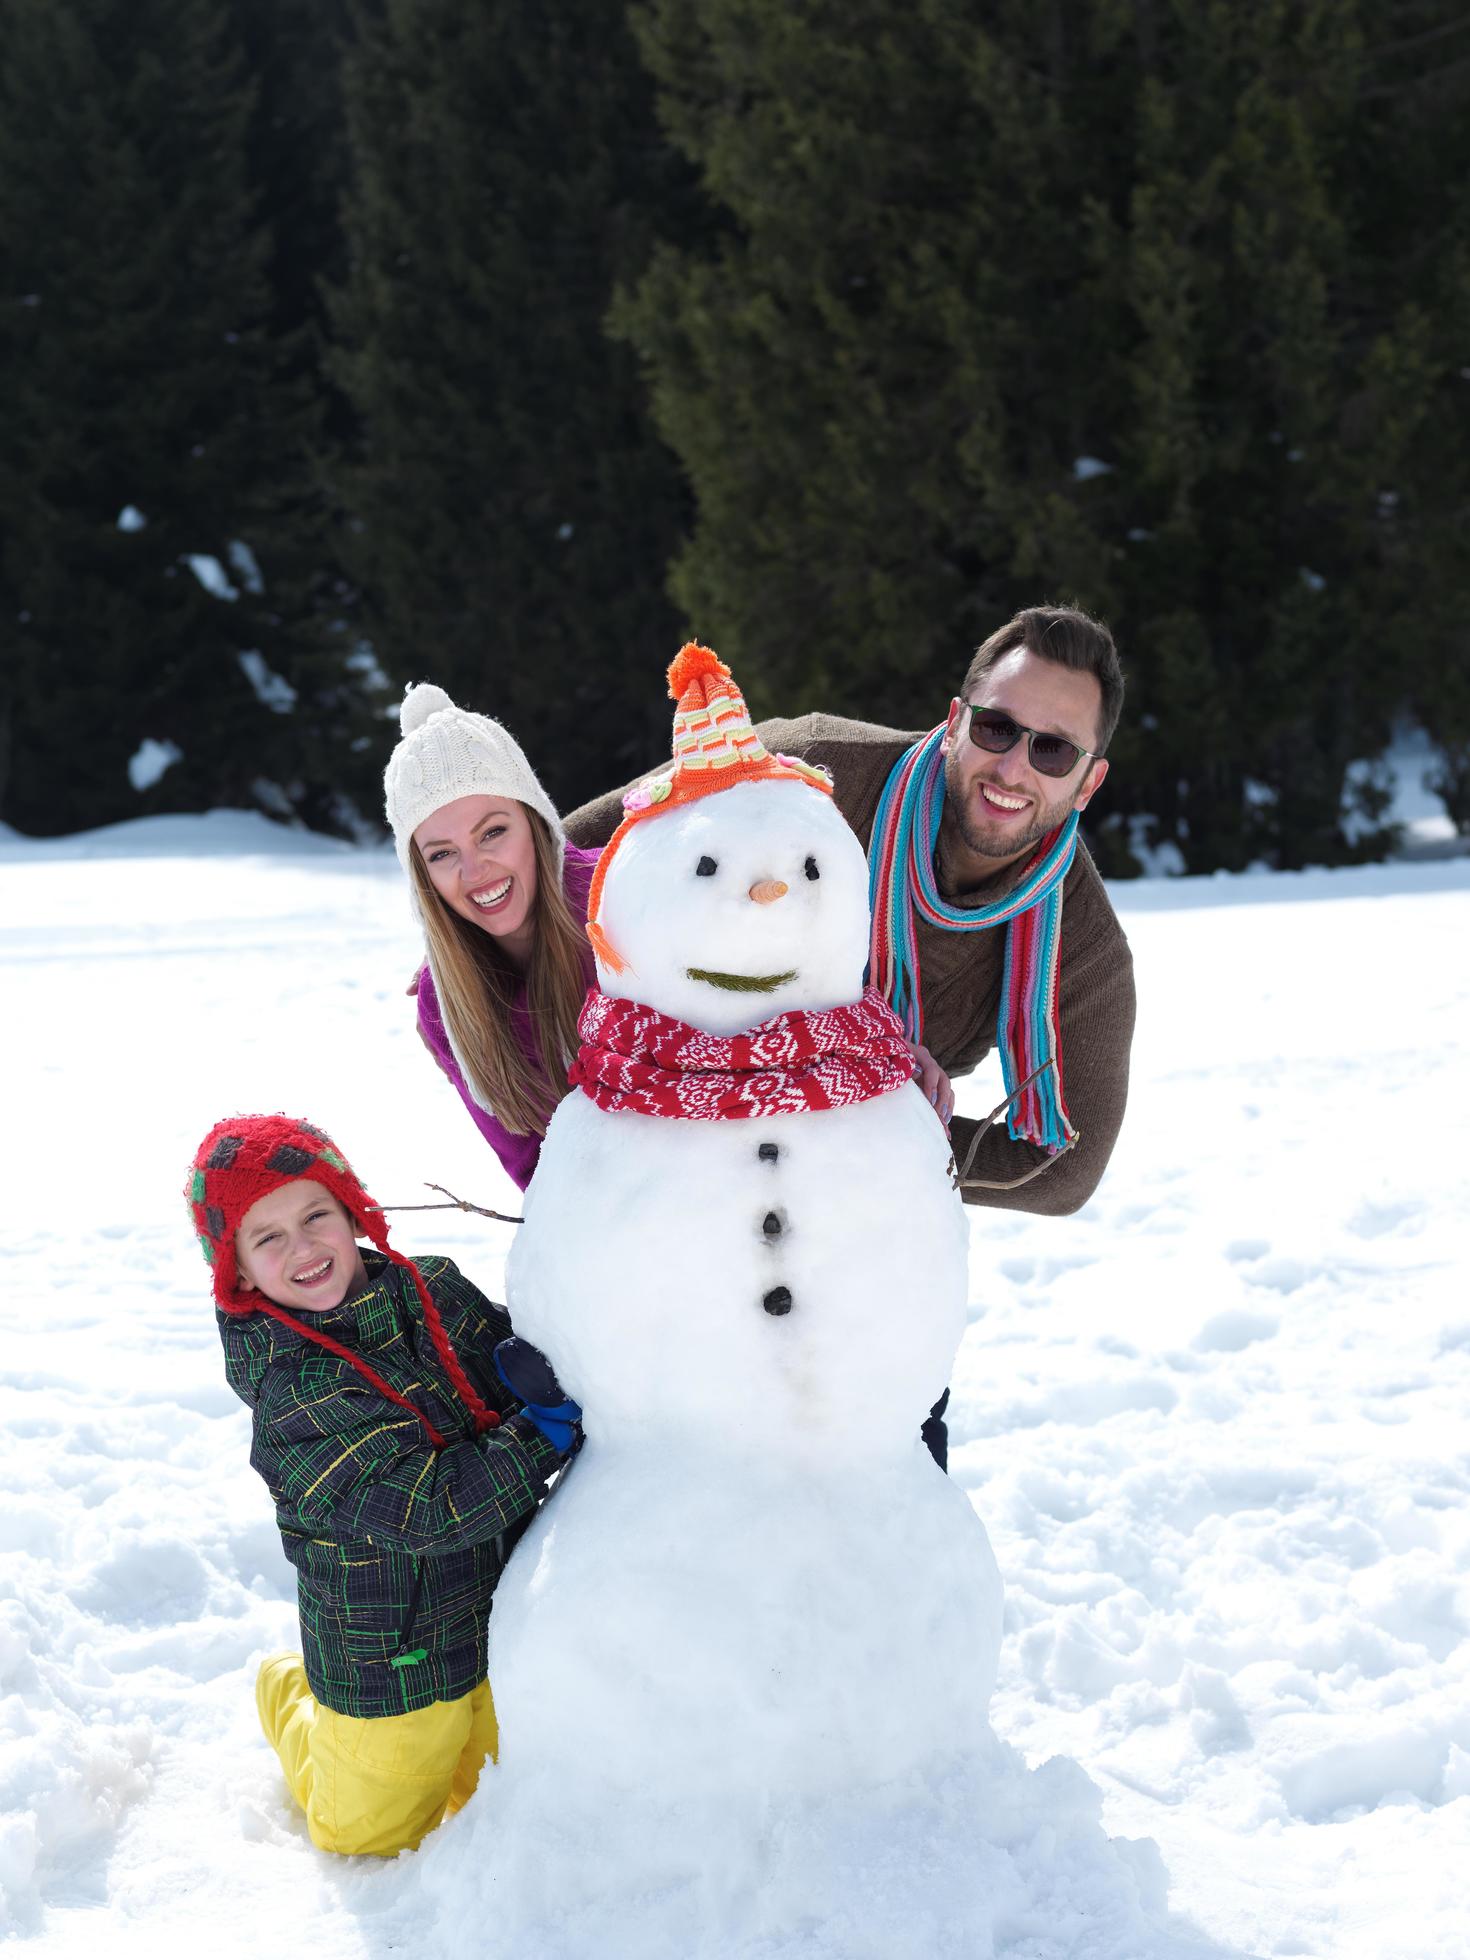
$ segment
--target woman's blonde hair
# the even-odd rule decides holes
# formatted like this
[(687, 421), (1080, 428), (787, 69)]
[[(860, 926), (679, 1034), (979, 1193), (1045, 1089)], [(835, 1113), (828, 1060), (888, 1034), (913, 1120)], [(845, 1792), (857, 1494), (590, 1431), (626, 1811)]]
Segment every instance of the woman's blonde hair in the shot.
[(525, 975), (526, 1004), (541, 1062), (523, 1052), (511, 1026), (512, 1006), (522, 975), (499, 948), (496, 937), (455, 914), (436, 892), (416, 842), (409, 843), (411, 874), (423, 923), (442, 1020), (473, 1095), (510, 1133), (543, 1135), (558, 1103), (568, 1092), (567, 1067), (578, 1046), (577, 1022), (587, 985), (585, 933), (563, 893), (561, 854), (547, 824), (536, 811), (522, 804), (531, 829), (537, 874), (531, 955)]

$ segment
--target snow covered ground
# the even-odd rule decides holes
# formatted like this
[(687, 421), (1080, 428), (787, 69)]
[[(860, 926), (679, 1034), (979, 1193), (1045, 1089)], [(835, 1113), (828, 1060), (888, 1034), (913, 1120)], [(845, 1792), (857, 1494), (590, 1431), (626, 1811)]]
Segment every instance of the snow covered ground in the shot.
[[(1216, 1940), (1253, 1954), (1337, 1960), (1463, 1960), (1470, 1951), (1470, 1260), (1470, 860), (1450, 858), (1360, 871), (1134, 884), (1114, 890), (1139, 964), (1140, 1019), (1130, 1120), (1100, 1195), (1071, 1221), (978, 1210), (972, 1220), (972, 1322), (955, 1375), (953, 1469), (986, 1521), (1008, 1588), (996, 1725), (1032, 1761), (1072, 1757), (1100, 1786), (1108, 1829), (1159, 1844), (1177, 1911)], [(48, 845), (0, 837), (0, 972), (7, 1030), (0, 1237), (0, 1927), (46, 1955), (127, 1956), (204, 1943), (217, 1960), (303, 1950), (322, 1960), (372, 1960), (398, 1949), (390, 1880), (313, 1852), (253, 1720), (254, 1663), (294, 1639), (293, 1590), (264, 1490), (247, 1466), (248, 1419), (223, 1383), (203, 1269), (180, 1200), (189, 1153), (218, 1115), (286, 1106), (328, 1125), (383, 1203), (419, 1201), (425, 1179), (514, 1211), (513, 1194), (417, 1043), (403, 989), (416, 955), (395, 861), (221, 813), (142, 823)], [(495, 1293), (511, 1228), (434, 1214), (395, 1221), (396, 1244), (448, 1251)], [(1039, 1960), (1088, 1952), (1056, 1926), (1009, 1950)], [(989, 1107), (989, 1077), (963, 1086), (961, 1109)], [(493, 1934), (467, 1924), (464, 1944), (493, 1953)]]

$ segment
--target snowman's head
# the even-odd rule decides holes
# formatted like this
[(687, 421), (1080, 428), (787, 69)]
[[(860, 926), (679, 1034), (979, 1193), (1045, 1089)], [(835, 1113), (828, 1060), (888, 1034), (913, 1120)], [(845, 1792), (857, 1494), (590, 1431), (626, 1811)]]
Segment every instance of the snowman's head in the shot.
[(799, 779), (748, 781), (647, 816), (629, 830), (608, 867), (601, 893), (599, 947), (616, 949), (620, 969), (599, 958), (599, 978), (605, 992), (642, 1003), (714, 1034), (734, 1034), (791, 1009), (821, 1010), (855, 1001), (861, 996), (868, 945), (868, 875), (863, 849), (828, 793)]

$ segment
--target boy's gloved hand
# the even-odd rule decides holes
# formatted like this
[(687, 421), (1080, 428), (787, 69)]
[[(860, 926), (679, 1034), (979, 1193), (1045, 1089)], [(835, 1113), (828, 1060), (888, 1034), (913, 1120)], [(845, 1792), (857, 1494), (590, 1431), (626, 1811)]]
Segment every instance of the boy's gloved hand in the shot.
[(580, 1440), (581, 1407), (566, 1395), (548, 1358), (530, 1342), (514, 1335), (500, 1342), (493, 1351), (494, 1366), (500, 1379), (523, 1405), (523, 1412), (562, 1455), (569, 1455)]

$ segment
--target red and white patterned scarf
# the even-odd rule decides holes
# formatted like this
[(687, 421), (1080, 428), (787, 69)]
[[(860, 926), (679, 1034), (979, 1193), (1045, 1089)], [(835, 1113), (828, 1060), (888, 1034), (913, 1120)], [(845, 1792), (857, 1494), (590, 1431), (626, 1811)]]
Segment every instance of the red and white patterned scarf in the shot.
[(820, 1012), (798, 1010), (780, 1014), (748, 1031), (727, 1037), (710, 1034), (644, 1005), (590, 990), (578, 1021), (582, 1044), (568, 1077), (602, 1109), (697, 1120), (737, 1119), (832, 1109), (889, 1093), (913, 1078), (912, 1054), (897, 1016), (874, 988), (867, 988), (859, 1002)]

